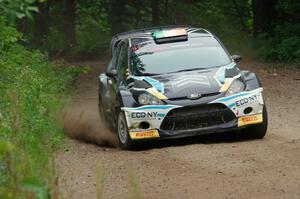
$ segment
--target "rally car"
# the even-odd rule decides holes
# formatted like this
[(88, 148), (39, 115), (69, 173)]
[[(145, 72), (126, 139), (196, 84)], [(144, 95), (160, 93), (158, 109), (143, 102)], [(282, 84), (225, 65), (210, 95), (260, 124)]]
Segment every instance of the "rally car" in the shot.
[(204, 29), (187, 26), (167, 26), (139, 30), (117, 34), (111, 40), (111, 59), (105, 73), (101, 73), (99, 77), (99, 110), (101, 118), (117, 133), (119, 144), (122, 149), (131, 149), (137, 141), (141, 140), (175, 138), (205, 134), (238, 130), (254, 138), (259, 139), (265, 136), (267, 129), (267, 113), (262, 94), (263, 88), (256, 74), (248, 71), (240, 70), (236, 64), (242, 59), (239, 55), (230, 55), (220, 40), (210, 32)]

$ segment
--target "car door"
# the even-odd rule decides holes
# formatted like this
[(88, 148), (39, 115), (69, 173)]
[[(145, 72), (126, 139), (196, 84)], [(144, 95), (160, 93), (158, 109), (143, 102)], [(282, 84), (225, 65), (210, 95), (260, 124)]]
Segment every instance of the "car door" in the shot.
[[(109, 80), (109, 90), (111, 98), (111, 105), (110, 109), (111, 113), (116, 113), (116, 108), (120, 107), (120, 102), (118, 97), (118, 93), (121, 89), (125, 87), (126, 83), (126, 71), (128, 60), (128, 43), (122, 41), (119, 45), (118, 49), (116, 53), (117, 58), (115, 63), (113, 67), (117, 71), (117, 75), (114, 77), (110, 77)], [(114, 116), (117, 114), (113, 114)]]

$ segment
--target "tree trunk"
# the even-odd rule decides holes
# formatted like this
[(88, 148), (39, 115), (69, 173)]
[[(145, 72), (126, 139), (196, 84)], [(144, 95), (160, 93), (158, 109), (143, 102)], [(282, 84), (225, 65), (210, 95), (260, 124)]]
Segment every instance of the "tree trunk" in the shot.
[(74, 0), (64, 0), (64, 9), (65, 7), (64, 14), (64, 32), (66, 39), (68, 43), (68, 47), (72, 48), (73, 47), (76, 45), (76, 26), (75, 22), (76, 6), (76, 1)]
[(125, 5), (126, 2), (123, 0), (111, 0), (111, 3), (109, 11), (109, 21), (111, 28), (111, 32), (113, 35), (121, 32), (124, 31), (123, 22), (123, 20)]
[(274, 24), (276, 20), (276, 6), (278, 2), (278, 0), (252, 0), (253, 20), (253, 32), (254, 36), (256, 36), (260, 34), (265, 32), (270, 33)]
[(169, 19), (169, 0), (165, 0), (164, 11), (164, 20), (165, 24), (168, 24), (170, 20)]
[(236, 11), (237, 15), (238, 15), (241, 26), (243, 30), (243, 31), (247, 31), (247, 28), (244, 22), (243, 14), (242, 14), (240, 9), (238, 5), (236, 0), (232, 0), (232, 2)]
[(137, 29), (139, 25), (141, 17), (141, 9), (142, 5), (140, 4), (142, 4), (141, 0), (137, 0), (136, 4), (136, 8), (135, 21), (135, 26), (134, 24), (135, 29)]
[(41, 45), (45, 42), (49, 28), (49, 22), (50, 18), (49, 16), (50, 0), (46, 1), (48, 2), (41, 3), (37, 3), (37, 7), (39, 8), (39, 12), (34, 15), (34, 40), (36, 44), (40, 46)]
[(158, 26), (160, 23), (160, 19), (159, 4), (160, 0), (151, 0), (152, 16), (152, 25), (154, 26)]

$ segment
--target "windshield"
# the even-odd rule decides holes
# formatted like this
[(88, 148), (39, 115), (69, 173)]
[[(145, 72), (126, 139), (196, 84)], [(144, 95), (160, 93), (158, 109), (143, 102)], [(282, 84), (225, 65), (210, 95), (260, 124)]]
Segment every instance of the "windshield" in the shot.
[(189, 38), (189, 40), (185, 42), (180, 42), (164, 44), (156, 44), (152, 41), (141, 45), (132, 47), (130, 53), (130, 62), (132, 70), (135, 75), (145, 75), (169, 73), (188, 70), (208, 68), (221, 66), (229, 64), (231, 61), (228, 55), (222, 47), (217, 40), (211, 37), (199, 37), (197, 38)]

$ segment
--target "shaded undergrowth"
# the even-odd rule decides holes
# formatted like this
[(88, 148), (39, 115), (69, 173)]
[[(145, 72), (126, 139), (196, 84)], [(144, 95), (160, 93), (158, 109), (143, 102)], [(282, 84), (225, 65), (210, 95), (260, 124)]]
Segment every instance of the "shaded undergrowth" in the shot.
[(53, 152), (58, 147), (63, 136), (62, 128), (57, 119), (59, 111), (68, 97), (68, 89), (78, 74), (80, 74), (82, 69), (71, 67), (67, 67), (60, 64), (51, 64), (39, 51), (29, 51), (18, 42), (22, 40), (22, 36), (14, 27), (7, 24), (4, 18), (0, 17), (0, 115), (0, 198), (58, 198), (56, 186), (57, 182), (57, 177), (52, 159)]

